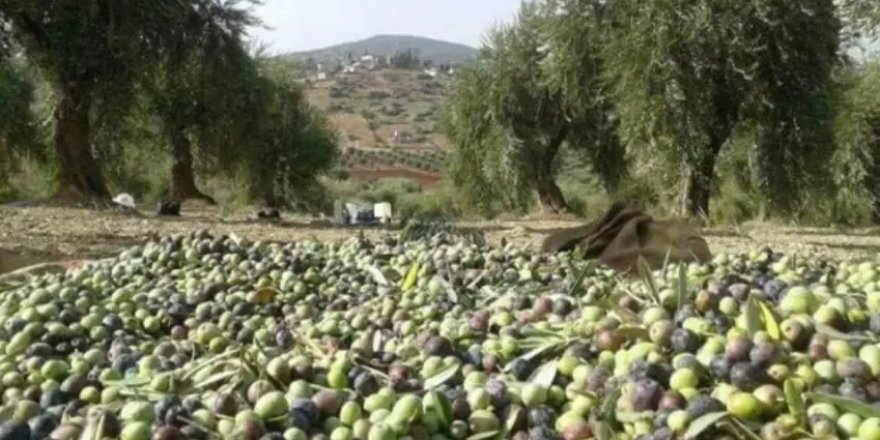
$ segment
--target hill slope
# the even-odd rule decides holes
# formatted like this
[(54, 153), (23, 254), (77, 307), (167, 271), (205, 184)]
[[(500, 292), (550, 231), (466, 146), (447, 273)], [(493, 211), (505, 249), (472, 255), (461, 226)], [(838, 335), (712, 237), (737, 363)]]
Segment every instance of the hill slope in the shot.
[(359, 180), (371, 180), (377, 177), (403, 177), (419, 181), (424, 187), (436, 183), (445, 155), (446, 140), (439, 130), (442, 99), (452, 79), (444, 74), (432, 79), (419, 71), (392, 69), (381, 69), (330, 76), (326, 81), (308, 81), (306, 88), (311, 103), (328, 114), (330, 121), (339, 134), (343, 151), (342, 168), (350, 172), (352, 178)]
[(419, 57), (424, 60), (430, 60), (436, 64), (459, 63), (465, 62), (474, 58), (478, 51), (471, 47), (460, 44), (420, 37), (403, 35), (378, 35), (360, 41), (345, 43), (329, 47), (306, 52), (291, 53), (285, 56), (298, 59), (314, 58), (316, 62), (329, 62), (344, 58), (351, 54), (355, 56), (361, 55), (366, 53), (378, 56), (389, 56), (410, 49), (418, 53)]

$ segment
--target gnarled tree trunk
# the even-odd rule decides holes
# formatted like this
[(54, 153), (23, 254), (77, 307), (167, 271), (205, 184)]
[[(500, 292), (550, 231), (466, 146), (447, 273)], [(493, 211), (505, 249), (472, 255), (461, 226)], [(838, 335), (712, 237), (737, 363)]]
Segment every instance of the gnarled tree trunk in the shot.
[(197, 199), (202, 200), (212, 205), (216, 205), (216, 201), (211, 197), (201, 192), (198, 188), (195, 182), (194, 165), (191, 142), (187, 137), (182, 127), (176, 127), (171, 130), (170, 137), (172, 148), (173, 158), (171, 174), (172, 180), (171, 194), (173, 199), (178, 202), (182, 202), (191, 199)]
[(539, 163), (535, 165), (539, 168), (536, 173), (536, 191), (538, 200), (545, 213), (557, 214), (569, 211), (569, 207), (560, 188), (556, 183), (554, 174), (552, 169), (553, 163), (567, 135), (567, 128), (562, 128), (554, 138), (550, 140)]
[(63, 85), (60, 91), (60, 98), (54, 114), (56, 129), (54, 143), (58, 163), (56, 197), (101, 200), (109, 200), (110, 194), (107, 188), (99, 165), (91, 150), (90, 125), (91, 89), (88, 85), (77, 82), (70, 82)]
[(689, 179), (687, 186), (686, 205), (687, 215), (697, 218), (708, 218), (710, 201), (713, 187), (716, 181), (715, 170), (718, 155), (725, 141), (722, 137), (712, 137), (711, 144), (709, 150), (698, 160), (691, 164)]
[(537, 198), (544, 212), (554, 214), (562, 213), (568, 211), (569, 207), (560, 188), (551, 176), (547, 176), (542, 174), (536, 183)]

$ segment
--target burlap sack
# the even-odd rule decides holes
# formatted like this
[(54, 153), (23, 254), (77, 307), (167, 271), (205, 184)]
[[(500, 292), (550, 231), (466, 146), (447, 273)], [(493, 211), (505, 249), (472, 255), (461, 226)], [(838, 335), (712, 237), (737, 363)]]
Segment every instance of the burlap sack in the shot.
[(556, 231), (547, 237), (542, 246), (542, 252), (562, 252), (577, 249), (584, 251), (585, 258), (598, 260), (608, 266), (621, 271), (636, 271), (639, 255), (654, 269), (662, 268), (665, 261), (674, 262), (705, 262), (712, 258), (709, 248), (698, 227), (682, 219), (655, 220), (650, 216), (637, 209), (627, 207), (622, 204), (614, 204), (604, 216), (586, 225)]

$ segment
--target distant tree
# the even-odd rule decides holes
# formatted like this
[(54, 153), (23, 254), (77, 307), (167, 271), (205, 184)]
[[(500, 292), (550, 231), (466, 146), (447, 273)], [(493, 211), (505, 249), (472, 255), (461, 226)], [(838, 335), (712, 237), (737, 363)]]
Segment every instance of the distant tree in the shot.
[(837, 65), (840, 27), (833, 0), (792, 0), (768, 2), (761, 0), (623, 0), (613, 3), (616, 20), (603, 57), (625, 141), (644, 158), (665, 158), (659, 165), (676, 179), (684, 179), (683, 210), (692, 215), (707, 215), (716, 177), (716, 162), (721, 151), (735, 136), (747, 136), (753, 146), (754, 170), (761, 190), (772, 206), (789, 211), (797, 208), (805, 190), (826, 184), (830, 140), (830, 113), (826, 94), (832, 69)]
[(181, 31), (187, 29), (188, 10), (200, 8), (212, 0), (135, 0), (122, 2), (106, 0), (56, 1), (0, 0), (0, 26), (13, 40), (24, 48), (29, 57), (55, 88), (58, 98), (55, 114), (55, 148), (57, 195), (105, 199), (110, 197), (99, 160), (101, 146), (93, 144), (92, 129), (97, 119), (104, 118), (108, 124), (123, 117), (131, 108), (136, 83), (158, 63), (164, 54), (179, 47)]
[(420, 68), (422, 62), (416, 53), (411, 49), (406, 49), (408, 50), (398, 52), (393, 55), (390, 60), (390, 63), (392, 67), (399, 69), (411, 70)]
[(238, 167), (248, 185), (251, 195), (271, 207), (287, 207), (293, 201), (307, 196), (314, 191), (317, 177), (331, 170), (339, 154), (336, 133), (324, 116), (309, 105), (301, 88), (285, 78), (270, 78), (263, 74), (253, 78), (253, 111), (248, 117), (248, 141), (240, 146), (249, 152), (238, 160)]

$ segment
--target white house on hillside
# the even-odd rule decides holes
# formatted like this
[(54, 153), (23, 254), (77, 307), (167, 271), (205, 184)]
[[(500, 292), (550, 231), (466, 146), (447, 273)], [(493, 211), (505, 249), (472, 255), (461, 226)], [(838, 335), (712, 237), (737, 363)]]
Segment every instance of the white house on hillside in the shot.
[(378, 60), (375, 56), (371, 55), (365, 55), (360, 58), (359, 63), (361, 67), (367, 70), (375, 70), (378, 64)]

